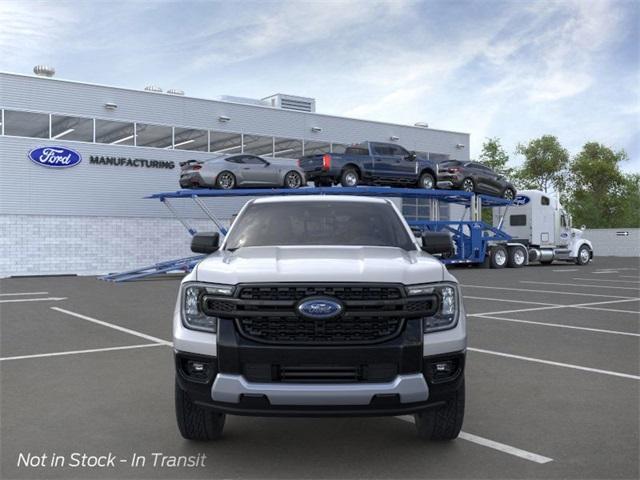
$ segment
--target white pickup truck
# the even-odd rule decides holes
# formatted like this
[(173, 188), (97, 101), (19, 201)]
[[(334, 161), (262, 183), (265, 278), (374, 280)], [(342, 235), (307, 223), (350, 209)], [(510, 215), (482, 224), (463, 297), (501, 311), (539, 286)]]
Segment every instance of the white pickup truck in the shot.
[(305, 197), (270, 197), (249, 201), (240, 212), (220, 246), (217, 232), (193, 236), (192, 251), (209, 254), (182, 282), (174, 314), (173, 335), (176, 371), (175, 402), (178, 427), (183, 437), (196, 440), (215, 439), (222, 434), (226, 414), (264, 416), (380, 416), (413, 414), (420, 438), (446, 441), (458, 437), (464, 417), (464, 374), (466, 343), (466, 320), (458, 281), (429, 252), (443, 252), (450, 248), (449, 238), (430, 233), (418, 240), (392, 202), (384, 199), (347, 196), (309, 196)]

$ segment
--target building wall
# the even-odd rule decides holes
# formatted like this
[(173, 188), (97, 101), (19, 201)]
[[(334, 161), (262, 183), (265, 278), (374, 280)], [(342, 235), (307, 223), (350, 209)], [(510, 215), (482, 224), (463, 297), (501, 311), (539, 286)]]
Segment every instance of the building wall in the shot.
[[(13, 275), (78, 274), (98, 274), (131, 269), (178, 257), (189, 256), (189, 237), (185, 229), (159, 201), (143, 198), (154, 193), (178, 190), (179, 162), (190, 159), (206, 159), (212, 155), (206, 152), (84, 142), (0, 135), (0, 277)], [(398, 137), (397, 143), (411, 150), (439, 153), (464, 160), (469, 158), (469, 135), (465, 134), (257, 106), (154, 93), (36, 77), (0, 73), (0, 109), (14, 110), (201, 129), (213, 131), (272, 136), (320, 142), (348, 144), (364, 140), (389, 141), (391, 136)], [(26, 155), (33, 149), (47, 146), (62, 146), (78, 152), (84, 158), (79, 165), (64, 169), (45, 168), (30, 161)], [(161, 169), (91, 164), (91, 155), (134, 158), (174, 162), (174, 169)], [(197, 230), (210, 231), (213, 225), (191, 201), (175, 201), (174, 206)], [(205, 203), (219, 218), (228, 219), (250, 198), (208, 199)], [(117, 109), (112, 111), (105, 108), (106, 103), (117, 103)], [(229, 122), (219, 122), (219, 116), (229, 117)], [(311, 127), (320, 127), (322, 131), (313, 133)], [(4, 121), (0, 133), (8, 124)]]
[[(584, 238), (590, 240), (593, 245), (595, 258), (603, 256), (636, 257), (640, 257), (640, 229), (628, 228), (621, 228), (617, 229), (587, 229), (584, 234)], [(624, 235), (625, 231), (629, 235)]]

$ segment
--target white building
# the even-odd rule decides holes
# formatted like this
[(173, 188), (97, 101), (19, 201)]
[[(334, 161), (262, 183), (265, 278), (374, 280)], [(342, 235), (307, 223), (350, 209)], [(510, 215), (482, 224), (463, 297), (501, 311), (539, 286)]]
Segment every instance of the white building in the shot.
[[(342, 151), (346, 145), (365, 140), (389, 142), (394, 141), (408, 149), (427, 153), (434, 159), (454, 158), (464, 160), (469, 159), (469, 134), (339, 117), (315, 113), (315, 99), (279, 94), (259, 100), (230, 97), (214, 100), (187, 97), (178, 91), (134, 90), (35, 76), (0, 73), (0, 275), (95, 274), (120, 271), (190, 254), (188, 233), (160, 202), (143, 198), (151, 193), (178, 190), (179, 162), (189, 159), (207, 159), (214, 152), (244, 152), (276, 157), (297, 158), (305, 154)], [(61, 147), (75, 151), (82, 160), (71, 168), (46, 168), (28, 159), (32, 149)], [(223, 218), (229, 218), (247, 199), (209, 201), (209, 207)], [(213, 230), (212, 225), (195, 208), (182, 210), (200, 229)], [(404, 213), (410, 217), (427, 215), (428, 206), (414, 203), (404, 204)]]

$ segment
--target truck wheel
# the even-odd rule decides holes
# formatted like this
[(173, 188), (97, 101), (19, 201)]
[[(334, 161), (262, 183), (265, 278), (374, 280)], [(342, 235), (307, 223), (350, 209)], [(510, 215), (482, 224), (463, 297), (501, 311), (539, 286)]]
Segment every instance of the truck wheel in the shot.
[(465, 403), (465, 390), (464, 379), (460, 387), (446, 404), (440, 407), (429, 409), (414, 415), (418, 436), (423, 439), (428, 440), (452, 440), (458, 437), (463, 423)]
[(591, 258), (591, 253), (589, 247), (585, 245), (583, 245), (578, 249), (578, 254), (576, 260), (576, 264), (580, 265), (584, 265), (588, 264)]
[(175, 388), (175, 407), (177, 422), (181, 434), (185, 439), (203, 441), (217, 439), (222, 436), (226, 415), (209, 409), (204, 408), (192, 402), (185, 391), (181, 389), (176, 379)]
[(418, 184), (419, 188), (428, 189), (434, 189), (436, 184), (435, 185), (435, 180), (433, 175), (429, 173), (423, 173), (420, 177)]
[(518, 268), (522, 267), (526, 264), (527, 254), (524, 248), (517, 246), (513, 247), (508, 247), (508, 257), (507, 266), (511, 268)]
[(507, 264), (508, 260), (508, 255), (507, 250), (504, 246), (500, 245), (496, 245), (491, 248), (490, 263), (490, 267), (496, 269), (500, 268), (504, 268)]
[(340, 182), (343, 187), (353, 187), (357, 186), (359, 182), (359, 178), (358, 174), (356, 170), (352, 168), (346, 168), (342, 173), (341, 177)]
[(216, 179), (216, 186), (221, 189), (233, 189), (236, 184), (236, 178), (231, 172), (227, 171), (222, 171)]

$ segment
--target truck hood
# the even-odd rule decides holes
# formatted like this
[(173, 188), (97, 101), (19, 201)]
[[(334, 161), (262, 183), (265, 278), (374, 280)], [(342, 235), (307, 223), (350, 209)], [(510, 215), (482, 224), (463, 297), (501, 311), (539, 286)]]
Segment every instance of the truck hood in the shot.
[(195, 272), (197, 281), (234, 285), (240, 283), (312, 282), (384, 282), (410, 284), (436, 282), (444, 280), (446, 269), (438, 260), (420, 251), (409, 252), (399, 248), (387, 247), (349, 246), (289, 246), (285, 247), (246, 247), (233, 252), (221, 251), (211, 255), (198, 264)]

